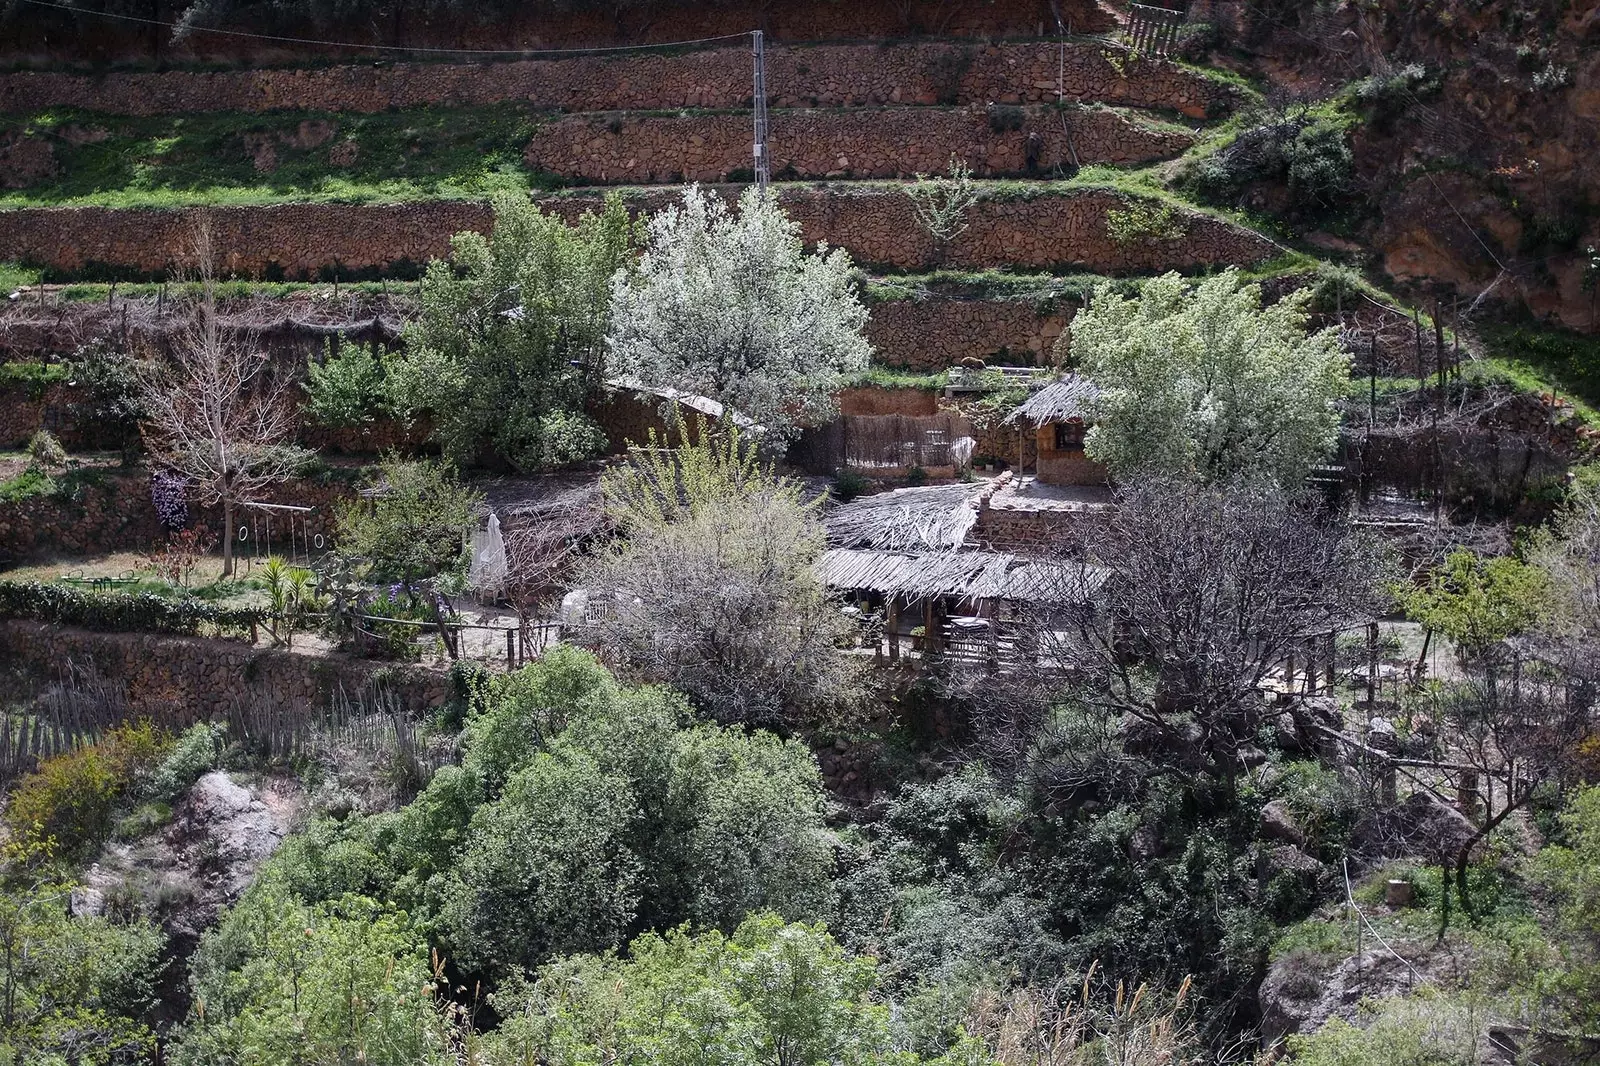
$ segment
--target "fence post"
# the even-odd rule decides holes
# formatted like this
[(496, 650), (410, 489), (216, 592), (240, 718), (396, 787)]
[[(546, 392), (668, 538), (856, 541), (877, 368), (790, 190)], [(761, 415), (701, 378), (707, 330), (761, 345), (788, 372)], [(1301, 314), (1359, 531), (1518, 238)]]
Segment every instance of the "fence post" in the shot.
[(508, 669), (514, 669), (516, 664), (515, 647), (515, 632), (509, 628), (506, 632), (506, 653)]

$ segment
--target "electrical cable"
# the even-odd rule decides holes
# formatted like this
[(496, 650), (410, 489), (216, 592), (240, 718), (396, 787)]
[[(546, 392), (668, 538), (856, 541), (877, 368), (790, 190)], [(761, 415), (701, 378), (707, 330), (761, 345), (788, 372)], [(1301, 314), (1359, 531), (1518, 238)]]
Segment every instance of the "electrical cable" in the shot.
[(199, 32), (250, 39), (342, 49), (440, 54), (528, 56), (625, 52), (683, 47), (748, 37), (751, 31), (721, 35), (691, 40), (636, 45), (554, 49), (478, 49), (391, 45), (320, 40), (187, 25), (116, 13), (87, 10), (50, 0), (17, 0), (22, 3), (69, 12), (76, 15), (89, 15), (195, 33)]

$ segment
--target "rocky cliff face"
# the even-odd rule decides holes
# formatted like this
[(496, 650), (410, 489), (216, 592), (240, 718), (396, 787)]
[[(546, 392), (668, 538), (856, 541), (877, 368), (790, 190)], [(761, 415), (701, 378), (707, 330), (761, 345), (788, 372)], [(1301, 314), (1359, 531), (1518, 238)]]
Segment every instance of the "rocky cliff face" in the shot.
[(1600, 329), (1594, 290), (1599, 271), (1588, 248), (1600, 249), (1600, 169), (1592, 164), (1600, 138), (1600, 4), (1593, 0), (1372, 0), (1304, 4), (1215, 1), (1198, 12), (1217, 28), (1212, 42), (1267, 80), (1285, 98), (1314, 99), (1363, 77), (1382, 100), (1378, 118), (1363, 125), (1352, 138), (1360, 193), (1368, 209), (1359, 234), (1395, 281), (1423, 288), (1440, 286), (1472, 299), (1484, 292), (1574, 329)]

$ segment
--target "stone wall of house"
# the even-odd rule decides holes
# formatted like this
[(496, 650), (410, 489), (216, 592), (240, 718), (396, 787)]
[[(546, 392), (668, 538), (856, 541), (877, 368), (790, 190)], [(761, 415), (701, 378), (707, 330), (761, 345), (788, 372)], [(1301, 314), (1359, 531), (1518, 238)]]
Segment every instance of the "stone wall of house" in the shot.
[[(975, 105), (967, 108), (899, 108), (773, 112), (769, 150), (773, 175), (789, 179), (898, 178), (944, 172), (952, 158), (964, 160), (978, 177), (1045, 176), (1056, 168), (1070, 169), (1075, 157), (1079, 164), (1144, 162), (1178, 155), (1192, 144), (1196, 135), (1181, 127), (1147, 122), (1107, 108), (994, 108)], [(584, 184), (653, 184), (685, 181), (724, 182), (751, 171), (751, 121), (748, 111), (686, 116), (619, 114), (570, 116), (544, 125), (523, 152), (529, 167)]]
[[(785, 186), (781, 198), (807, 240), (847, 248), (863, 266), (916, 271), (941, 266), (958, 269), (1085, 270), (1107, 273), (1136, 273), (1260, 262), (1278, 252), (1271, 240), (1214, 216), (1098, 188), (1054, 190), (980, 200), (968, 213), (969, 227), (941, 250), (916, 220), (911, 199), (894, 187)], [(249, 277), (308, 277), (337, 266), (344, 273), (410, 273), (430, 258), (447, 254), (450, 235), (463, 230), (487, 231), (492, 221), (488, 204), (472, 201), (432, 201), (417, 203), (364, 205), (306, 204), (208, 209), (212, 233), (226, 273)], [(142, 275), (164, 275), (178, 262), (196, 220), (192, 210), (49, 208), (0, 211), (0, 244), (12, 259), (68, 275), (107, 269)], [(569, 219), (600, 205), (593, 195), (549, 196), (544, 205)], [(630, 208), (656, 211), (678, 194), (665, 187), (629, 197)], [(1108, 227), (1108, 217), (1124, 221), (1116, 231)]]
[[(360, 17), (327, 23), (253, 20), (248, 10), (234, 12), (223, 28), (244, 32), (244, 36), (191, 32), (176, 42), (165, 28), (36, 10), (8, 22), (8, 35), (0, 46), (0, 61), (9, 66), (91, 61), (101, 65), (145, 62), (282, 64), (345, 57), (370, 61), (375, 46), (487, 50), (612, 47), (697, 40), (764, 29), (771, 41), (853, 40), (927, 35), (974, 38), (1036, 36), (1055, 31), (1058, 14), (1067, 31), (1092, 35), (1116, 27), (1109, 7), (1086, 0), (903, 0), (853, 4), (830, 0), (797, 0), (776, 6), (765, 0), (708, 3), (702, 0), (648, 3), (575, 5), (559, 14), (546, 4), (503, 7), (475, 18), (472, 8), (442, 7), (430, 12), (415, 5), (397, 5), (383, 18)], [(354, 48), (308, 44), (307, 40), (349, 42)]]
[[(0, 74), (0, 111), (25, 113), (64, 107), (111, 114), (155, 115), (215, 111), (272, 111), (377, 112), (400, 108), (463, 107), (512, 102), (535, 108), (582, 112), (640, 109), (741, 108), (751, 105), (751, 59), (747, 44), (685, 53), (645, 53), (468, 64), (391, 63), (217, 71), (111, 72), (95, 75), (31, 70)], [(1170, 111), (1197, 118), (1227, 109), (1237, 98), (1234, 88), (1178, 65), (1095, 43), (974, 43), (924, 41), (911, 43), (780, 46), (768, 49), (769, 105), (777, 108), (957, 104), (1015, 104), (1084, 101)]]
[(207, 718), (224, 716), (235, 702), (300, 717), (327, 707), (340, 688), (353, 697), (380, 679), (404, 708), (416, 713), (444, 702), (449, 685), (442, 671), (406, 664), (379, 663), (336, 655), (313, 655), (210, 639), (134, 633), (100, 633), (19, 620), (0, 621), (0, 660), (45, 680), (57, 680), (65, 663), (87, 670), (124, 690), (129, 712), (174, 730)]
[(924, 389), (864, 386), (842, 389), (837, 398), (840, 416), (868, 416), (899, 415), (911, 417), (924, 417), (938, 414), (940, 410), (940, 397), (938, 392)]

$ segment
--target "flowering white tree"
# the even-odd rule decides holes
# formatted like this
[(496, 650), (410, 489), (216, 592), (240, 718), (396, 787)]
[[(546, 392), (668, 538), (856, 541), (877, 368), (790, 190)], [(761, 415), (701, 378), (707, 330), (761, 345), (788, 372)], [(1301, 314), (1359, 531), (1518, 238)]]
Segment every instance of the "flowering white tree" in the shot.
[(1288, 489), (1296, 486), (1335, 443), (1340, 418), (1334, 404), (1348, 387), (1349, 363), (1333, 330), (1306, 333), (1308, 291), (1297, 292), (1263, 309), (1259, 285), (1248, 284), (1232, 269), (1192, 285), (1174, 272), (1147, 281), (1136, 299), (1102, 288), (1072, 323), (1071, 354), (1078, 367), (1102, 389), (1085, 449), (1121, 480), (1150, 472), (1211, 482), (1264, 474)]
[(792, 437), (800, 426), (825, 420), (834, 414), (834, 395), (847, 376), (865, 369), (871, 349), (862, 332), (868, 315), (856, 292), (850, 259), (843, 250), (820, 247), (811, 255), (804, 252), (798, 225), (788, 218), (774, 195), (747, 189), (734, 213), (720, 197), (690, 185), (679, 202), (658, 213), (648, 224), (647, 245), (635, 271), (619, 271), (613, 279), (612, 323), (609, 338), (613, 370), (647, 383), (710, 397), (759, 422), (774, 439)]

